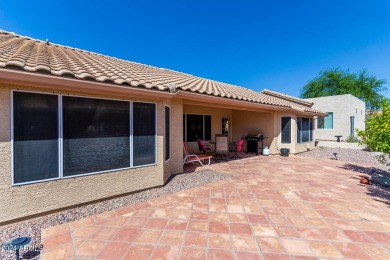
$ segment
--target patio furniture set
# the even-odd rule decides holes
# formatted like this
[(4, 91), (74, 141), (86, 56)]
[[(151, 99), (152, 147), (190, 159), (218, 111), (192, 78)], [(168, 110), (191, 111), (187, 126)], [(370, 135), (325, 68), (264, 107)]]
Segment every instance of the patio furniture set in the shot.
[[(215, 140), (207, 143), (197, 137), (198, 148), (201, 153), (199, 154), (189, 154), (187, 146), (184, 142), (184, 164), (189, 163), (198, 163), (203, 166), (207, 160), (207, 165), (210, 165), (212, 157), (217, 162), (220, 160), (224, 161), (228, 161), (230, 159), (236, 159), (240, 158), (239, 153), (243, 151), (244, 141), (246, 139), (249, 147), (247, 152), (255, 152), (258, 156), (258, 149), (261, 149), (262, 149), (263, 145), (263, 137), (259, 138), (255, 140), (252, 140), (247, 137), (246, 138), (242, 137), (236, 142), (229, 142), (229, 136), (222, 134), (215, 134)], [(261, 148), (257, 144), (260, 140), (262, 144)], [(211, 145), (215, 146), (214, 147), (214, 152), (210, 153), (212, 150)], [(255, 145), (253, 144), (256, 142), (256, 151), (254, 149)]]

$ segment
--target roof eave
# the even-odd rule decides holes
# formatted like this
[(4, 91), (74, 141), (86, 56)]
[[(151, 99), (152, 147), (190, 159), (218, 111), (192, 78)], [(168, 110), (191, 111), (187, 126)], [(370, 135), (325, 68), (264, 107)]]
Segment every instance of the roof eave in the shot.
[(168, 91), (153, 89), (148, 89), (140, 87), (136, 87), (93, 81), (88, 81), (72, 78), (66, 78), (57, 76), (42, 74), (28, 72), (20, 70), (9, 70), (0, 68), (0, 82), (2, 83), (19, 85), (23, 86), (43, 88), (54, 91), (58, 89), (72, 91), (91, 91), (108, 94), (123, 94), (130, 95), (133, 97), (144, 97), (146, 96), (152, 98), (172, 98), (175, 94)]
[(267, 90), (269, 89), (264, 89), (264, 90), (260, 92), (267, 95), (269, 95), (287, 100), (293, 102), (303, 105), (311, 107), (314, 103), (314, 102), (299, 98), (291, 96), (281, 93), (275, 91)]
[(260, 111), (264, 110), (271, 111), (288, 111), (302, 114), (306, 115), (310, 115), (314, 114), (299, 110), (293, 108), (289, 106), (280, 106), (247, 101), (234, 99), (223, 97), (214, 96), (192, 92), (179, 90), (176, 94), (175, 97), (192, 100), (200, 101), (217, 104), (220, 106), (225, 106), (227, 105), (235, 109), (245, 109), (253, 111)]
[(70, 78), (66, 78), (57, 76), (33, 73), (20, 70), (9, 70), (0, 68), (0, 83), (13, 84), (22, 86), (43, 88), (47, 90), (58, 91), (59, 88), (63, 91), (89, 91), (104, 94), (122, 94), (129, 95), (133, 98), (158, 98), (156, 99), (166, 98), (170, 99), (175, 97), (207, 102), (213, 102), (217, 104), (229, 105), (233, 107), (257, 111), (265, 110), (272, 111), (292, 111), (298, 114), (318, 116), (325, 116), (327, 113), (319, 114), (303, 111), (290, 106), (281, 106), (247, 101), (192, 92), (179, 90), (175, 93), (154, 89), (147, 89), (140, 87), (123, 86), (123, 85), (103, 83), (94, 81), (88, 81)]

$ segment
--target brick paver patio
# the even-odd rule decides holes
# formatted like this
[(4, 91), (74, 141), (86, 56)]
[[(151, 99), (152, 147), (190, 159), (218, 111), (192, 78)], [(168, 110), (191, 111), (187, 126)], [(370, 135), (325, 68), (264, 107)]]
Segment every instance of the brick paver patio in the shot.
[[(124, 208), (96, 215), (74, 222), (42, 230), (42, 241), (44, 248), (41, 259), (205, 259), (308, 259), (327, 258), (372, 259), (390, 259), (390, 225), (389, 190), (359, 184), (359, 172), (345, 169), (345, 162), (298, 157), (260, 156), (211, 165), (211, 169), (233, 175), (231, 179), (165, 196)], [(205, 169), (198, 166), (197, 170)]]

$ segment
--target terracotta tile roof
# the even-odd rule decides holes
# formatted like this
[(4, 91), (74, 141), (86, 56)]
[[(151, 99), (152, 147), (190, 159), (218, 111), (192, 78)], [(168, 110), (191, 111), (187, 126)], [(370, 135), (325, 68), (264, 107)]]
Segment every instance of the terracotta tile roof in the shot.
[(98, 82), (103, 82), (121, 85), (127, 85), (130, 87), (141, 87), (149, 89), (154, 89), (162, 91), (168, 91), (174, 93), (179, 90), (257, 103), (285, 107), (295, 109), (303, 112), (316, 113), (323, 113), (319, 111), (311, 108), (310, 102), (289, 96), (287, 99), (283, 94), (276, 95), (275, 92), (270, 93), (269, 91), (257, 92), (237, 86), (203, 78), (171, 70), (141, 64), (86, 51), (50, 43), (26, 37), (3, 31), (0, 31), (0, 68), (14, 69), (16, 68), (31, 72), (35, 72), (46, 73), (58, 76), (66, 77), (70, 76), (82, 80), (94, 80)]
[(302, 99), (292, 96), (278, 92), (269, 90), (268, 89), (264, 89), (264, 90), (260, 92), (262, 93), (273, 96), (288, 100), (292, 101), (293, 102), (301, 104), (307, 106), (311, 106), (315, 103), (311, 101), (306, 99)]

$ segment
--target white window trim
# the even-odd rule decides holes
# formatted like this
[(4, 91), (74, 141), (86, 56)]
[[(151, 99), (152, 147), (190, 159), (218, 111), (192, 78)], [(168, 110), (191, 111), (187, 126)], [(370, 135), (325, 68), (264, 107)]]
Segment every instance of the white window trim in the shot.
[[(158, 113), (157, 104), (154, 102), (142, 101), (138, 100), (118, 99), (105, 98), (92, 96), (59, 94), (51, 92), (35, 91), (30, 91), (15, 89), (11, 89), (10, 99), (10, 103), (11, 115), (10, 119), (11, 127), (10, 125), (11, 137), (11, 186), (20, 186), (25, 185), (65, 179), (74, 178), (85, 176), (124, 170), (140, 168), (154, 166), (156, 166), (158, 161), (158, 144), (157, 123)], [(130, 123), (130, 166), (122, 168), (93, 172), (69, 176), (63, 176), (63, 126), (62, 109), (63, 111), (62, 103), (62, 96), (76, 97), (106, 100), (127, 102), (129, 103)], [(24, 182), (19, 183), (15, 183), (14, 172), (14, 109), (13, 94), (14, 92), (33, 93), (37, 94), (52, 95), (58, 96), (58, 126), (59, 135), (58, 139), (59, 145), (59, 172), (58, 177), (46, 179)], [(133, 103), (148, 103), (156, 105), (155, 106), (155, 162), (150, 164), (137, 166), (133, 165)]]
[[(280, 132), (279, 143), (282, 145), (288, 145), (292, 144), (292, 136), (293, 138), (292, 132), (293, 134), (292, 127), (292, 115), (281, 115), (280, 118)], [(282, 143), (282, 118), (286, 118), (284, 117), (289, 117), (290, 119), (290, 142), (288, 143)]]

